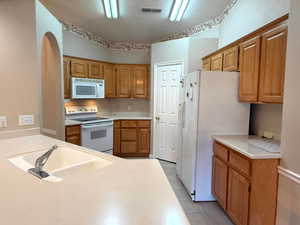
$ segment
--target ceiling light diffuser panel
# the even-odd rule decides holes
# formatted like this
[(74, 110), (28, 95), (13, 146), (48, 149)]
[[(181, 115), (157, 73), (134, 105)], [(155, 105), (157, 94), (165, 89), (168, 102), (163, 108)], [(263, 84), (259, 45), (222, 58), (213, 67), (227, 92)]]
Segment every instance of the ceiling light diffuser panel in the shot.
[(107, 18), (112, 19), (118, 19), (119, 15), (118, 4), (118, 0), (103, 0), (103, 2), (105, 13), (107, 17)]
[(189, 0), (174, 0), (173, 6), (169, 17), (170, 21), (175, 22), (179, 22), (182, 18), (187, 7), (189, 2)]

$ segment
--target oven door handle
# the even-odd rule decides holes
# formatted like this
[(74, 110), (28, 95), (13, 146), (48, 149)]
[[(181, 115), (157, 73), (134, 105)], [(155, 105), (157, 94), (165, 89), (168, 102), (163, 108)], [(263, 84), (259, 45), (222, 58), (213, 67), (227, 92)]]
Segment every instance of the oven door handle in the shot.
[(85, 129), (90, 129), (94, 128), (107, 127), (113, 126), (113, 125), (111, 122), (110, 124), (96, 125), (82, 125), (82, 128)]

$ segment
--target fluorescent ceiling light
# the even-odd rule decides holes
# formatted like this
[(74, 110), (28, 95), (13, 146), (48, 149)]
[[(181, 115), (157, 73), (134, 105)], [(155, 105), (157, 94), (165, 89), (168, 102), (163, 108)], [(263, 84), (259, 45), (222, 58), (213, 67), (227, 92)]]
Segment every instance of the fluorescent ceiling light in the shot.
[(118, 0), (103, 0), (104, 10), (105, 8), (105, 13), (107, 17), (107, 18), (112, 19), (118, 19)]
[(179, 22), (182, 18), (185, 11), (188, 5), (189, 1), (190, 0), (174, 0), (174, 1), (171, 13), (169, 19), (171, 19), (169, 20), (173, 22), (175, 21)]

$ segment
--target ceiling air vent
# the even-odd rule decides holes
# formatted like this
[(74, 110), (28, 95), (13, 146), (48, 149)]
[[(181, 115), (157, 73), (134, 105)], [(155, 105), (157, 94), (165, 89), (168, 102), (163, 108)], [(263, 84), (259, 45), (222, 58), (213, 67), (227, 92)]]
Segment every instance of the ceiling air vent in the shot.
[(161, 9), (149, 8), (142, 8), (142, 12), (151, 13), (160, 13), (162, 10)]

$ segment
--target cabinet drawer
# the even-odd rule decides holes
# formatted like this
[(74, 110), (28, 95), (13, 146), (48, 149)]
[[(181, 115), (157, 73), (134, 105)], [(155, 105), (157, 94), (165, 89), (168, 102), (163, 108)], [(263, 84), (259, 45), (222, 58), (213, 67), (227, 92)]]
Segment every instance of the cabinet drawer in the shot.
[(228, 161), (228, 157), (229, 151), (226, 147), (218, 143), (219, 142), (214, 142), (213, 147), (214, 155), (217, 156), (225, 161)]
[(137, 125), (136, 121), (121, 121), (121, 127), (127, 128), (127, 127), (131, 128), (129, 127), (136, 127)]
[(121, 153), (136, 153), (137, 151), (137, 146), (136, 142), (121, 142)]
[(121, 140), (128, 141), (135, 141), (137, 138), (137, 130), (135, 129), (121, 129)]
[(151, 122), (149, 121), (137, 121), (137, 126), (140, 127), (146, 127), (146, 128), (150, 127)]
[(121, 122), (119, 121), (114, 121), (114, 128), (120, 128), (121, 126)]
[(232, 151), (230, 151), (229, 156), (229, 161), (232, 166), (237, 169), (244, 173), (246, 175), (250, 176), (250, 161), (247, 159)]
[(76, 135), (80, 135), (80, 133), (81, 127), (78, 125), (74, 126), (67, 126), (66, 129), (66, 136)]

